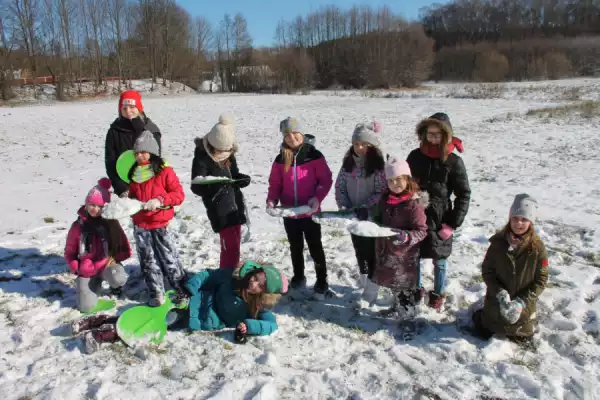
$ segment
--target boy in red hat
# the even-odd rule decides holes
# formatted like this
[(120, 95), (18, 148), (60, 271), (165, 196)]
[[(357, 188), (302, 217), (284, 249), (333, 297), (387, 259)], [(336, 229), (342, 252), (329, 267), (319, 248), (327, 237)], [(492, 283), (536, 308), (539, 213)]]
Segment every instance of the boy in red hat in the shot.
[(115, 192), (119, 197), (127, 197), (128, 193), (128, 184), (121, 179), (117, 173), (116, 164), (119, 157), (123, 152), (133, 149), (133, 145), (138, 138), (144, 131), (148, 131), (152, 133), (159, 145), (159, 152), (161, 147), (161, 134), (159, 128), (146, 116), (142, 102), (141, 94), (134, 90), (129, 90), (121, 93), (118, 105), (118, 110), (119, 116), (111, 125), (106, 137), (105, 148), (105, 165), (107, 174), (110, 179)]

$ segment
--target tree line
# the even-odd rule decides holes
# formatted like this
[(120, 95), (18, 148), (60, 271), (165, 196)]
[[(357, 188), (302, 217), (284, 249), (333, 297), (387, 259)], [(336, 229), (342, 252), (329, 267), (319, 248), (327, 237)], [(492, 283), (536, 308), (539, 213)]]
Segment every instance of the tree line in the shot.
[(355, 6), (348, 9), (330, 6), (277, 23), (272, 47), (255, 48), (243, 14), (225, 15), (219, 23), (213, 25), (203, 16), (192, 16), (174, 0), (0, 0), (0, 88), (3, 99), (9, 97), (15, 70), (27, 70), (32, 77), (54, 75), (60, 94), (65, 87), (80, 88), (83, 81), (90, 81), (99, 92), (109, 77), (117, 77), (119, 89), (132, 79), (149, 77), (155, 85), (166, 85), (169, 80), (180, 81), (196, 88), (205, 80), (218, 80), (222, 91), (254, 91), (287, 92), (316, 88), (371, 88), (414, 87), (428, 79), (499, 81), (507, 79), (541, 79), (600, 74), (600, 0), (458, 0), (421, 9), (420, 21), (410, 23), (386, 7)]

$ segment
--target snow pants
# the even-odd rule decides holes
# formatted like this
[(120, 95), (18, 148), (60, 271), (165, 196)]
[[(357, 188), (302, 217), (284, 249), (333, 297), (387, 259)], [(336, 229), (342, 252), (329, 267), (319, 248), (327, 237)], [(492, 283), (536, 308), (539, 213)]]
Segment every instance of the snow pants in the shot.
[(241, 225), (234, 226), (228, 227), (219, 231), (221, 247), (220, 260), (220, 268), (230, 269), (234, 269), (238, 266), (240, 259), (241, 231)]
[(105, 281), (114, 289), (121, 287), (127, 282), (128, 276), (124, 268), (121, 264), (116, 263), (106, 267), (97, 275), (90, 278), (78, 277), (76, 281), (76, 296), (78, 309), (83, 312), (89, 312), (95, 307), (98, 301), (98, 294), (101, 289), (102, 282)]
[(180, 284), (186, 275), (179, 258), (173, 235), (168, 231), (167, 227), (158, 228), (149, 230), (134, 226), (134, 234), (140, 266), (151, 298), (165, 293), (164, 279), (166, 278), (173, 289), (178, 290), (182, 289)]
[(326, 260), (321, 238), (321, 226), (310, 218), (283, 218), (285, 231), (289, 242), (294, 275), (298, 279), (303, 278), (305, 266), (304, 257), (304, 240), (306, 240), (310, 254), (314, 262), (317, 281), (326, 282), (327, 278)]

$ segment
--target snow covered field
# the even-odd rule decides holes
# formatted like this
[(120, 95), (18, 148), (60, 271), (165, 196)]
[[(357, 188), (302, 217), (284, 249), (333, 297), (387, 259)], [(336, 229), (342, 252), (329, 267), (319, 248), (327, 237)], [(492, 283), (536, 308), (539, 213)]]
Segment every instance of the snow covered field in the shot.
[[(80, 341), (66, 336), (66, 323), (76, 318), (73, 278), (61, 260), (66, 233), (89, 188), (104, 174), (104, 137), (109, 124), (116, 116), (116, 101), (68, 103), (0, 110), (1, 215), (0, 234), (0, 394), (5, 399), (289, 399), (600, 399), (600, 200), (599, 117), (567, 125), (537, 118), (516, 117), (495, 123), (485, 122), (509, 113), (524, 114), (527, 110), (550, 104), (520, 99), (475, 100), (442, 98), (400, 99), (321, 95), (303, 96), (194, 95), (143, 101), (148, 115), (162, 128), (166, 155), (186, 189), (187, 200), (172, 224), (186, 268), (193, 271), (218, 265), (218, 238), (211, 230), (201, 202), (189, 189), (194, 137), (208, 131), (222, 111), (235, 115), (241, 151), (238, 160), (241, 172), (252, 175), (252, 185), (244, 190), (250, 211), (252, 237), (242, 248), (243, 257), (276, 264), (291, 276), (290, 254), (281, 221), (264, 213), (269, 168), (280, 144), (279, 120), (289, 115), (302, 119), (336, 176), (356, 122), (377, 117), (384, 126), (384, 151), (404, 158), (417, 144), (413, 129), (420, 119), (438, 111), (447, 112), (467, 151), (463, 154), (474, 194), (464, 227), (457, 233), (449, 273), (449, 297), (442, 314), (423, 307), (417, 321), (418, 331), (414, 336), (402, 331), (395, 322), (368, 311), (357, 314), (348, 304), (357, 289), (358, 271), (348, 233), (340, 229), (324, 227), (324, 243), (333, 298), (320, 302), (284, 298), (277, 308), (280, 329), (273, 337), (251, 339), (246, 346), (234, 345), (231, 334), (169, 333), (161, 348), (135, 353), (116, 343), (93, 355), (83, 355)], [(505, 223), (513, 195), (525, 191), (538, 198), (541, 208), (537, 229), (551, 252), (549, 287), (539, 300), (540, 327), (535, 348), (524, 348), (503, 340), (481, 341), (460, 332), (457, 321), (468, 320), (468, 306), (481, 298), (485, 290), (479, 267), (490, 235)], [(126, 292), (134, 294), (143, 286), (135, 257), (126, 263), (133, 279)], [(424, 267), (427, 290), (432, 287), (432, 267)], [(336, 209), (332, 192), (324, 202), (324, 209)], [(310, 286), (315, 279), (310, 260), (307, 265)], [(118, 302), (121, 311), (134, 301)], [(131, 239), (131, 223), (123, 224)]]

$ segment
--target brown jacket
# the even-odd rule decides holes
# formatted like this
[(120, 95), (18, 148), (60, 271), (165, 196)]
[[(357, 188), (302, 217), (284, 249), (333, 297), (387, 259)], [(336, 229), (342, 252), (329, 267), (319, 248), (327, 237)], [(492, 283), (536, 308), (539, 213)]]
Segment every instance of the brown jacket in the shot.
[[(537, 299), (545, 289), (548, 277), (548, 257), (544, 245), (540, 241), (537, 252), (530, 248), (525, 250), (519, 249), (515, 252), (509, 252), (509, 242), (503, 233), (498, 233), (490, 238), (490, 245), (485, 256), (482, 266), (483, 278), (487, 286), (482, 321), (484, 327), (494, 333), (512, 336), (532, 336), (537, 323), (536, 318), (536, 311)], [(524, 303), (524, 308), (520, 318), (515, 324), (511, 325), (502, 317), (496, 295), (504, 288), (513, 300), (518, 296)]]

